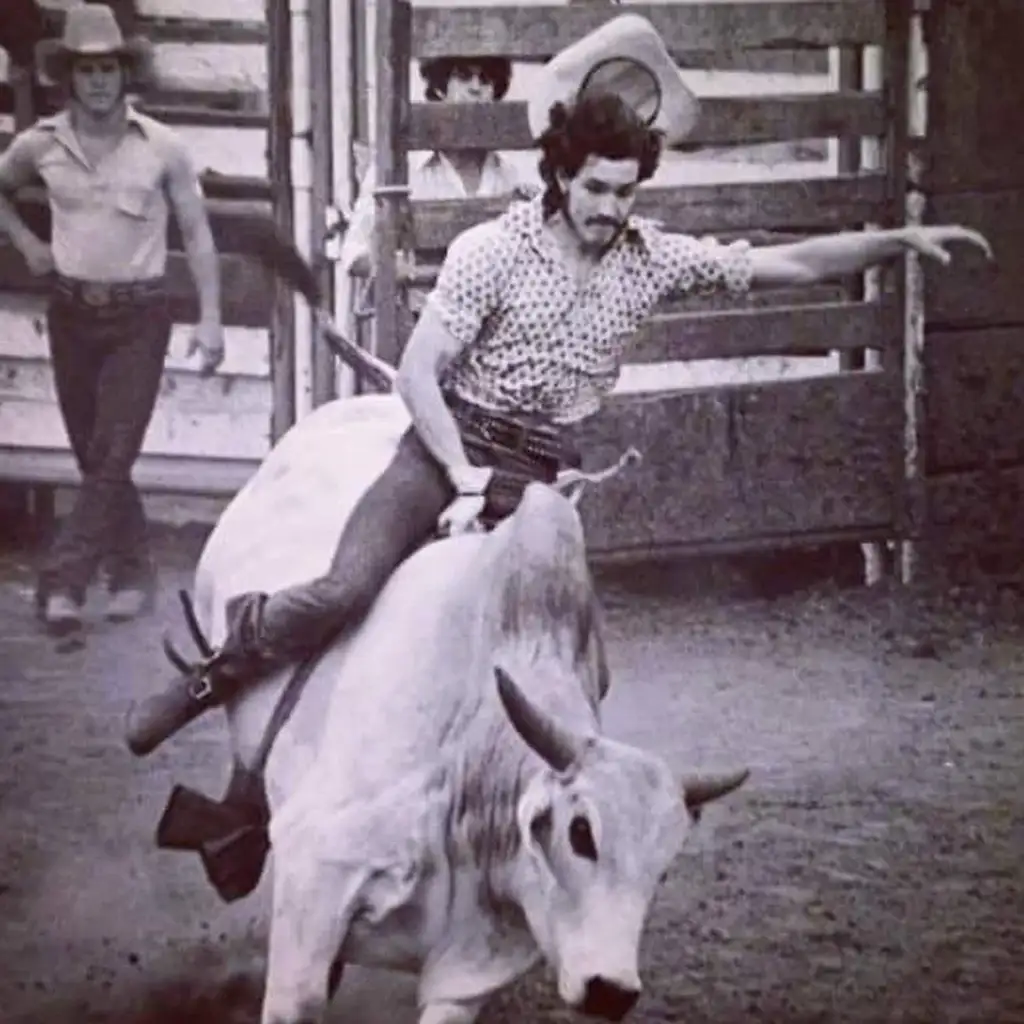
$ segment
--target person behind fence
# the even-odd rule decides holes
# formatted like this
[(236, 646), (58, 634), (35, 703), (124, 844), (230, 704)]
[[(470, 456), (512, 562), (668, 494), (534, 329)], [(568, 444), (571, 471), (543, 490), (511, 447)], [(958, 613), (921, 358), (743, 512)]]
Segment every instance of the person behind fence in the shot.
[(463, 231), (454, 241), (399, 366), (398, 389), (413, 419), (392, 461), (358, 503), (342, 532), (332, 564), (323, 577), (271, 593), (247, 592), (227, 602), (228, 635), (219, 649), (132, 710), (128, 738), (167, 736), (241, 687), (318, 650), (341, 630), (361, 619), (399, 562), (438, 531), (453, 533), (477, 529), (513, 511), (528, 480), (552, 481), (560, 466), (579, 461), (568, 435), (574, 425), (598, 412), (616, 382), (624, 353), (636, 332), (667, 294), (744, 293), (752, 287), (798, 286), (838, 278), (899, 258), (910, 249), (946, 263), (948, 243), (967, 242), (991, 255), (984, 237), (960, 226), (932, 226), (840, 233), (782, 245), (722, 244), (668, 231), (632, 213), (639, 186), (655, 174), (664, 145), (686, 138), (696, 122), (699, 107), (650, 22), (632, 15), (616, 19), (567, 49), (546, 66), (545, 85), (537, 88), (528, 113), (539, 141), (544, 192), (534, 200), (512, 203), (504, 214)]
[[(131, 107), (125, 92), (144, 85), (151, 72), (151, 46), (141, 37), (124, 38), (109, 6), (89, 3), (69, 8), (61, 39), (39, 42), (36, 60), (42, 74), (67, 90), (64, 109), (23, 131), (0, 158), (0, 229), (8, 234), (34, 274), (51, 278), (46, 324), (59, 407), (82, 478), (76, 499), (41, 568), (37, 594), (44, 623), (55, 633), (79, 629), (87, 590), (100, 567), (108, 573), (107, 617), (119, 621), (135, 617), (150, 603), (155, 582), (142, 503), (131, 477), (156, 401), (172, 327), (165, 284), (168, 215), (175, 212), (199, 298), (200, 313), (189, 351), (202, 351), (201, 372), (211, 373), (223, 358), (218, 261), (198, 179), (179, 134)], [(39, 177), (46, 187), (52, 218), (52, 245), (42, 242), (20, 218), (9, 197)]]
[[(461, 149), (419, 152), (410, 155), (408, 183), (412, 200), (444, 200), (509, 196), (530, 191), (531, 183), (512, 162), (496, 151)], [(439, 103), (489, 103), (503, 100), (511, 86), (512, 64), (506, 57), (477, 57), (453, 55), (421, 61), (420, 68), (427, 100)], [(372, 273), (373, 241), (376, 207), (373, 191), (376, 177), (372, 163), (361, 181), (359, 193), (340, 253), (341, 269), (355, 278), (367, 279)], [(427, 290), (411, 287), (406, 290), (410, 313), (418, 316), (426, 301)], [(415, 263), (404, 252), (399, 259), (399, 283), (403, 283), (415, 272)], [(370, 297), (360, 296), (360, 305)]]

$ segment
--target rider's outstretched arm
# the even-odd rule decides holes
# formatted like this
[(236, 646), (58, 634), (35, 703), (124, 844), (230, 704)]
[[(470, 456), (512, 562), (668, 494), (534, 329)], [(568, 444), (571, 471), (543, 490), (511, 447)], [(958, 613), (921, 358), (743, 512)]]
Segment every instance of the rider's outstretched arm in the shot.
[(978, 232), (959, 226), (936, 225), (932, 226), (909, 226), (896, 229), (842, 232), (783, 245), (758, 247), (751, 250), (753, 269), (753, 285), (764, 287), (800, 286), (840, 278), (897, 259), (910, 249), (943, 263), (948, 263), (950, 258), (945, 246), (952, 242), (964, 242), (976, 246), (991, 258), (991, 250), (986, 240)]

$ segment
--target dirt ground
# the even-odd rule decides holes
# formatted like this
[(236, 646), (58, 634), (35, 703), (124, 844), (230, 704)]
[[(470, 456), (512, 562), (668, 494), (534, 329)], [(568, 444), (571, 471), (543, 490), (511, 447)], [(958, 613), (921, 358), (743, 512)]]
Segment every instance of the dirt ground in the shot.
[[(1024, 607), (1012, 595), (999, 606), (822, 585), (766, 600), (729, 585), (708, 588), (685, 566), (601, 576), (615, 677), (605, 719), (610, 734), (663, 753), (679, 770), (749, 763), (755, 773), (746, 788), (713, 809), (656, 902), (642, 952), (646, 991), (632, 1018), (639, 1024), (870, 1022), (1024, 1022), (1024, 885), (1020, 874), (1024, 849), (1024, 632)], [(164, 670), (158, 639), (165, 626), (182, 635), (173, 591), (187, 582), (194, 547), (163, 543), (164, 591), (156, 617), (128, 626), (97, 625), (85, 649), (62, 653), (39, 632), (29, 612), (30, 556), (15, 548), (0, 556), (0, 1014), (7, 1024), (239, 1024), (258, 1021), (267, 883), (242, 904), (225, 908), (206, 886), (197, 859), (154, 849), (152, 835), (170, 785), (179, 780), (218, 794), (224, 778), (223, 725), (212, 715), (147, 760), (134, 760), (121, 743), (122, 716), (132, 695), (151, 689)], [(332, 1019), (342, 1022), (415, 1021), (411, 981), (375, 972), (351, 971), (342, 986)], [(540, 969), (491, 1003), (483, 1022), (573, 1020), (556, 1001), (549, 976)]]

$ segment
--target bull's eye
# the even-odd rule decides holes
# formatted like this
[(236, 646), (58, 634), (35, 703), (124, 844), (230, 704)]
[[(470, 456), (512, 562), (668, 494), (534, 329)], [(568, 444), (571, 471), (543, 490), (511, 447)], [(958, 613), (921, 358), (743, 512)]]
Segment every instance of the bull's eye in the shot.
[(569, 839), (571, 848), (577, 856), (593, 861), (597, 861), (598, 855), (592, 830), (588, 819), (581, 815), (577, 815), (571, 820), (569, 828)]

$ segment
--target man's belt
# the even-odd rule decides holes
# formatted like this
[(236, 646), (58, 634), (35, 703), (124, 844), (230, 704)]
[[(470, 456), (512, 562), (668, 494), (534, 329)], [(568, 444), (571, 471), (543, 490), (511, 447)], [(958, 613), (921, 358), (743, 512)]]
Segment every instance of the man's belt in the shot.
[(63, 299), (82, 306), (97, 308), (134, 304), (163, 298), (166, 294), (166, 283), (163, 277), (138, 280), (111, 282), (97, 282), (56, 275), (54, 282), (54, 292)]
[(572, 455), (560, 433), (556, 427), (486, 410), (466, 401), (451, 393), (446, 393), (445, 401), (461, 429), (471, 432), (481, 441), (520, 455), (528, 459), (548, 463), (556, 467), (564, 461), (572, 459)]

